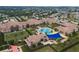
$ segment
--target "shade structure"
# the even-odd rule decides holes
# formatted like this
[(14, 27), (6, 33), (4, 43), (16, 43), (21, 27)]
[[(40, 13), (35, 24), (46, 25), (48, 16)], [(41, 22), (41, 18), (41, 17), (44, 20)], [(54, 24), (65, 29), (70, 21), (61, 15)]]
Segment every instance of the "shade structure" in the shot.
[(61, 38), (60, 34), (58, 33), (55, 34), (47, 35), (49, 39), (54, 39)]

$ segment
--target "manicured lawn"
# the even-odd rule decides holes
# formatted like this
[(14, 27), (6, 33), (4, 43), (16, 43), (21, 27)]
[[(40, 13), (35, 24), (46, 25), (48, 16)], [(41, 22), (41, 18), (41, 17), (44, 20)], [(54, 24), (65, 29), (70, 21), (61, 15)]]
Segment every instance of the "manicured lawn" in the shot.
[(34, 52), (54, 52), (54, 51), (50, 46), (46, 46), (44, 47), (39, 49)]
[(29, 34), (28, 35), (27, 31), (22, 31), (24, 30), (20, 31), (13, 32), (7, 33), (5, 33), (4, 36), (5, 40), (4, 38), (5, 41), (13, 40), (17, 41), (15, 40), (23, 40), (25, 36), (26, 38)]
[(21, 47), (23, 52), (30, 52), (30, 50), (28, 46), (26, 45), (25, 45)]
[(30, 28), (27, 28), (26, 31), (27, 31), (29, 35), (35, 34), (36, 33), (34, 29)]
[(79, 44), (76, 45), (71, 48), (65, 51), (68, 52), (79, 52)]
[(61, 44), (53, 45), (55, 44), (51, 45), (52, 50), (53, 48), (57, 51), (61, 51), (64, 47), (64, 45), (63, 44), (59, 45)]

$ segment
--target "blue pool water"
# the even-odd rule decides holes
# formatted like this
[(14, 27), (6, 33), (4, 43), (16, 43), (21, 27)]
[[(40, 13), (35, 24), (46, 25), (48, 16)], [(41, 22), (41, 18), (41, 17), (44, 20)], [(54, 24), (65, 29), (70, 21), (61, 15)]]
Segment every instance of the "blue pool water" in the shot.
[(47, 35), (52, 34), (51, 31), (52, 33), (52, 29), (50, 28), (43, 28), (39, 29), (39, 32), (47, 34)]
[(38, 30), (38, 31), (47, 35), (49, 39), (53, 39), (62, 38), (60, 34), (60, 33), (53, 34), (52, 31), (52, 29), (50, 28), (41, 28), (39, 29)]

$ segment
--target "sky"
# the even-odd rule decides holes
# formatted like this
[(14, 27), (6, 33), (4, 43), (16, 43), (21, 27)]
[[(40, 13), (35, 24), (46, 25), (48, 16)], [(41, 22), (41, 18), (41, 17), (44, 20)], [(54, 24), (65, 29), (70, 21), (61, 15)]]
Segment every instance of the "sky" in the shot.
[(0, 0), (0, 6), (79, 6), (79, 0)]

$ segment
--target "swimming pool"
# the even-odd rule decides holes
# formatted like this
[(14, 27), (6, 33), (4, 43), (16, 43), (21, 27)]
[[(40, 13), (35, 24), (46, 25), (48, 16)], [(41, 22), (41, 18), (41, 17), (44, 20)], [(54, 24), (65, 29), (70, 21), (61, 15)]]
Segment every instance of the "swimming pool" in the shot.
[(56, 32), (58, 33), (52, 33), (54, 32), (53, 29), (46, 27), (44, 28), (39, 28), (38, 31), (39, 32), (46, 34), (48, 38), (53, 39), (57, 39), (58, 41), (58, 38), (62, 38), (63, 37), (59, 34), (61, 33)]
[(40, 32), (48, 35), (52, 34), (53, 30), (51, 28), (45, 27), (46, 28), (41, 28), (37, 30)]

